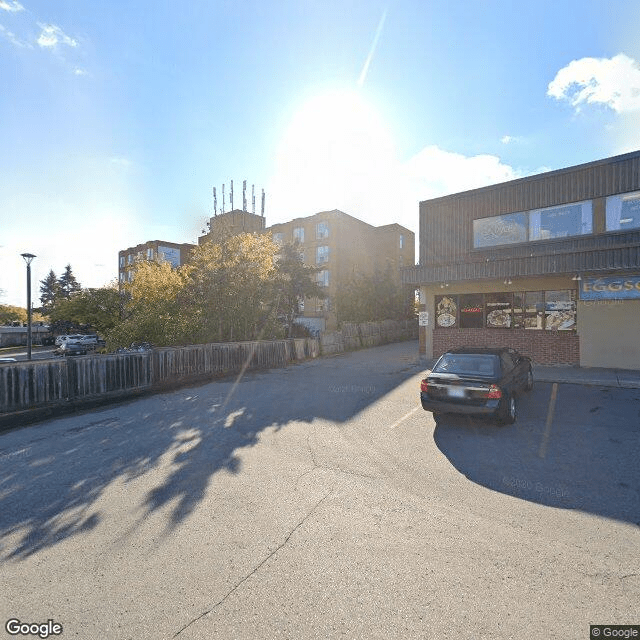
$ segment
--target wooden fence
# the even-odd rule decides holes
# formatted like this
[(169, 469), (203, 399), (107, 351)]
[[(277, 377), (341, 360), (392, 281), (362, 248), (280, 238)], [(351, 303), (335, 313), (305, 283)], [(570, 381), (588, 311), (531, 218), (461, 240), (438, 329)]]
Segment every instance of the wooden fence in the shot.
[(129, 353), (87, 356), (45, 361), (18, 362), (0, 365), (0, 415), (53, 407), (74, 406), (88, 402), (166, 388), (187, 382), (205, 380), (250, 369), (279, 368), (292, 362), (319, 356), (319, 341), (313, 338), (289, 340), (196, 345), (176, 348), (162, 348), (143, 353)]
[(126, 396), (141, 392), (158, 390), (194, 381), (202, 381), (251, 369), (281, 368), (290, 363), (329, 354), (413, 338), (417, 338), (417, 323), (413, 321), (401, 322), (387, 321), (378, 323), (344, 324), (341, 332), (324, 332), (319, 339), (315, 338), (196, 345), (172, 348), (161, 348), (145, 353), (94, 355), (45, 361), (18, 362), (0, 365), (0, 421), (4, 423), (13, 416), (23, 413), (31, 414), (40, 410), (59, 409)]

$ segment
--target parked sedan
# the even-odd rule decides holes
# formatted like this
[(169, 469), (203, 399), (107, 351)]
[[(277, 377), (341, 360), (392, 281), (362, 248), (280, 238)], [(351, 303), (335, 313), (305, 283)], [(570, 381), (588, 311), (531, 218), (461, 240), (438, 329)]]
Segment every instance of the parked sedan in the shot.
[(87, 346), (83, 344), (74, 342), (66, 341), (53, 352), (62, 356), (66, 356), (87, 355)]
[(421, 382), (421, 401), (424, 410), (432, 412), (436, 420), (443, 414), (460, 414), (492, 417), (505, 424), (512, 424), (516, 421), (518, 396), (532, 389), (534, 384), (530, 357), (523, 356), (513, 349), (503, 348), (469, 348), (456, 349), (446, 353), (438, 360), (433, 368)]

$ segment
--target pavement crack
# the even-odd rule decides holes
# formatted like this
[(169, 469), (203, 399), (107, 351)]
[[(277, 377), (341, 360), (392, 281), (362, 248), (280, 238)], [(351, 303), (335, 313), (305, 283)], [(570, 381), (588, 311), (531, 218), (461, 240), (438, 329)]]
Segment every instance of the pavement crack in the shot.
[(290, 532), (286, 537), (283, 542), (279, 545), (270, 553), (249, 573), (240, 580), (217, 602), (211, 607), (185, 625), (173, 635), (173, 638), (178, 637), (181, 633), (194, 624), (212, 613), (221, 605), (237, 590), (258, 571), (287, 544), (295, 532), (311, 517), (320, 506), (334, 491), (333, 489), (325, 494)]

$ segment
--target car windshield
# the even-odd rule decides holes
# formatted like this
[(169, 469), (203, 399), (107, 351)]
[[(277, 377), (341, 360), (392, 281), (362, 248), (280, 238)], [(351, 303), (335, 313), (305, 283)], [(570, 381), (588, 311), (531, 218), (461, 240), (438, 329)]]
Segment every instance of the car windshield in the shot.
[(433, 371), (437, 373), (449, 373), (467, 375), (492, 376), (495, 375), (498, 358), (494, 355), (488, 354), (444, 354), (436, 364)]

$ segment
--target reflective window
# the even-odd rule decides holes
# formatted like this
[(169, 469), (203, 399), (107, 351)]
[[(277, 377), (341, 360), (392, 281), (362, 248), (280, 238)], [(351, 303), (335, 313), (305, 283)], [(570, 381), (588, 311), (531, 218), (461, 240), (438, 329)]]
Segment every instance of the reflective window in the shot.
[(474, 248), (479, 248), (507, 244), (526, 242), (528, 222), (526, 212), (505, 215), (473, 220), (473, 236)]
[(316, 224), (316, 239), (323, 239), (329, 237), (329, 229), (328, 224), (325, 220), (324, 222), (320, 222)]
[(592, 233), (592, 201), (587, 201), (556, 207), (552, 207), (529, 212), (529, 240), (541, 240), (588, 234)]
[(608, 197), (606, 200), (606, 231), (613, 231), (640, 228), (640, 191)]
[(273, 241), (277, 244), (282, 244), (282, 243), (284, 239), (284, 234), (282, 233), (273, 233), (273, 237), (272, 235)]
[(329, 270), (324, 269), (326, 270), (321, 270), (317, 275), (317, 283), (321, 286), (328, 287), (329, 285)]
[(484, 295), (486, 315), (486, 327), (491, 328), (511, 328), (512, 324), (513, 308), (513, 294), (509, 293), (491, 293)]
[(304, 242), (304, 227), (295, 227), (293, 231), (293, 235), (294, 239), (302, 243)]
[(328, 262), (329, 258), (329, 247), (325, 245), (323, 246), (318, 246), (316, 249), (316, 264), (322, 264)]
[(482, 294), (470, 294), (459, 296), (460, 328), (482, 328), (484, 324), (483, 315), (483, 298)]
[(446, 328), (457, 327), (457, 300), (455, 296), (436, 296), (435, 301), (435, 309), (436, 323), (438, 327)]

